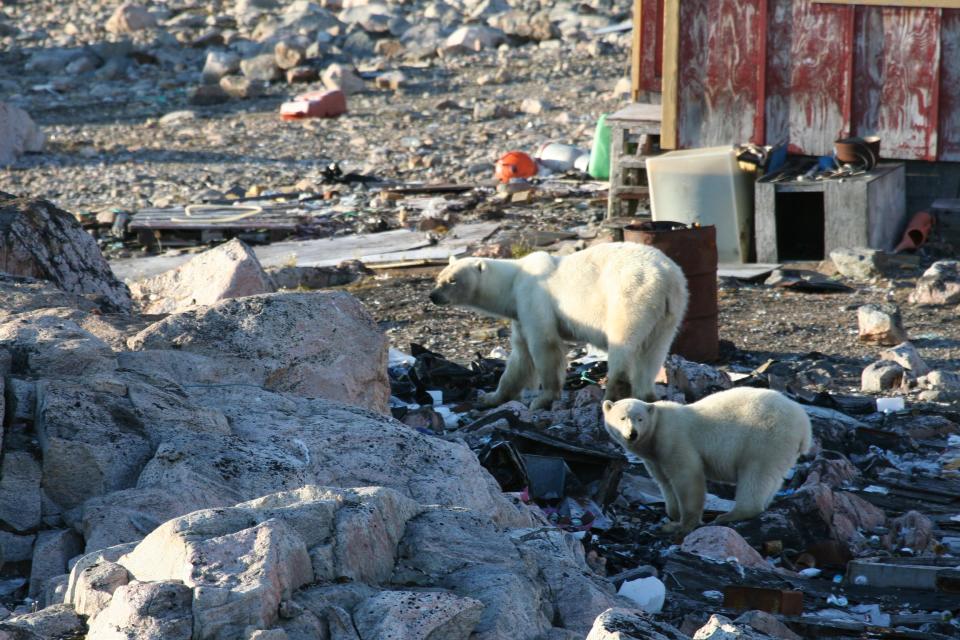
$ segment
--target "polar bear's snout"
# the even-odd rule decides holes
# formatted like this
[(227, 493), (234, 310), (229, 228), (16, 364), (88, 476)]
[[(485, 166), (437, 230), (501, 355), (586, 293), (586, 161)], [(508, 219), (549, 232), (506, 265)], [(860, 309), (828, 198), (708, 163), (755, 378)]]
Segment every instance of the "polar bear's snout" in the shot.
[(429, 295), (431, 302), (437, 305), (441, 305), (450, 304), (448, 299), (443, 293), (440, 287), (433, 289)]

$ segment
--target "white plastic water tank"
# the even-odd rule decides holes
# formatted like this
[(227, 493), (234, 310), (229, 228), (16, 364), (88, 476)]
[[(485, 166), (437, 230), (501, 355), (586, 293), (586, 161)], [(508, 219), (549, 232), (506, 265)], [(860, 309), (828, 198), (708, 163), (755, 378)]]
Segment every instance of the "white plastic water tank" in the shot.
[(742, 263), (748, 259), (753, 216), (754, 180), (752, 174), (741, 169), (737, 160), (737, 148), (732, 146), (727, 146), (674, 151), (646, 159), (646, 169), (649, 183), (652, 219), (656, 221), (675, 221), (690, 224), (715, 225), (719, 263)]

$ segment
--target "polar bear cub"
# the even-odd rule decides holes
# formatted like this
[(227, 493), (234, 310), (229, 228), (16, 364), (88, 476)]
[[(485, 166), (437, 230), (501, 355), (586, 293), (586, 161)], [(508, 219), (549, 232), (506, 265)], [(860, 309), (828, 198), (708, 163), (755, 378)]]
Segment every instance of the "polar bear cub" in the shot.
[(548, 408), (560, 395), (566, 367), (564, 341), (583, 341), (608, 352), (608, 381), (605, 397), (613, 401), (632, 396), (654, 401), (653, 384), (686, 310), (688, 295), (686, 280), (680, 268), (658, 249), (635, 243), (604, 243), (561, 258), (537, 251), (519, 259), (489, 259), (469, 258), (453, 261), (439, 274), (429, 299), (436, 304), (463, 306), (512, 321), (511, 352), (496, 391), (481, 398), (485, 406), (495, 406), (517, 397), (524, 388), (539, 382), (542, 392), (530, 407), (534, 409)]
[(705, 498), (707, 480), (736, 484), (735, 506), (732, 510), (717, 517), (716, 524), (751, 518), (764, 511), (798, 457), (809, 450), (812, 440), (810, 421), (803, 408), (776, 391), (753, 388), (735, 388), (708, 396), (690, 405), (663, 401), (650, 404), (634, 399), (602, 403), (606, 430), (624, 448), (642, 458), (648, 471), (661, 488), (670, 522), (662, 528), (668, 532), (688, 532), (700, 524)]

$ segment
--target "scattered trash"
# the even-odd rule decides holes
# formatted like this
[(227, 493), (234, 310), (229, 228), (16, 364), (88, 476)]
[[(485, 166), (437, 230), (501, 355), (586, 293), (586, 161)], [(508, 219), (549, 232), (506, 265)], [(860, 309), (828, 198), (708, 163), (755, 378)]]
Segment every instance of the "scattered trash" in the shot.
[(330, 91), (318, 91), (301, 94), (295, 97), (293, 101), (283, 103), (280, 109), (281, 119), (290, 120), (308, 118), (329, 118), (338, 116), (347, 112), (346, 95), (340, 90), (332, 90)]
[(523, 179), (530, 178), (536, 175), (538, 171), (536, 162), (527, 154), (521, 151), (510, 151), (502, 156), (497, 162), (495, 168), (495, 175), (498, 180), (503, 183), (507, 183), (515, 179)]

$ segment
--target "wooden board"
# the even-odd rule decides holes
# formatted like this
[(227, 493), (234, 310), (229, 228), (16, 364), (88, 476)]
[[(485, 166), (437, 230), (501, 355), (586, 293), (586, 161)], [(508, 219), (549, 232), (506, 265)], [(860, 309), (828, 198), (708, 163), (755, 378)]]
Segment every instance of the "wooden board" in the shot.
[(941, 14), (941, 55), (938, 116), (939, 122), (939, 136), (938, 155), (939, 159), (945, 161), (960, 162), (960, 10), (943, 10)]
[[(767, 2), (763, 0), (688, 0), (680, 4), (679, 59), (678, 63), (679, 85), (677, 117), (678, 143), (681, 148), (706, 147), (747, 142), (763, 143), (763, 118), (759, 110), (762, 103), (765, 40), (757, 35), (765, 32)], [(741, 33), (752, 33), (755, 37), (743, 38)]]
[(663, 37), (663, 55), (662, 104), (661, 148), (665, 150), (677, 148), (679, 62), (680, 0), (664, 0)]
[[(281, 242), (254, 247), (254, 252), (264, 267), (291, 265), (306, 267), (334, 266), (345, 260), (357, 259), (366, 263), (395, 262), (426, 259), (431, 260), (446, 259), (453, 255), (460, 255), (471, 244), (482, 242), (500, 228), (496, 221), (457, 225), (433, 246), (423, 233), (403, 229), (373, 234), (361, 234), (314, 240)], [(161, 256), (113, 261), (111, 267), (118, 278), (125, 281), (134, 281), (162, 273), (181, 265), (197, 254), (184, 254), (176, 256)]]
[(155, 230), (170, 231), (178, 230), (191, 231), (213, 229), (249, 229), (294, 230), (311, 219), (311, 213), (298, 204), (292, 203), (284, 205), (271, 205), (261, 204), (263, 211), (239, 220), (221, 221), (222, 218), (234, 216), (248, 209), (226, 205), (220, 210), (197, 211), (188, 216), (183, 207), (142, 209), (132, 217), (128, 228), (131, 232)]

